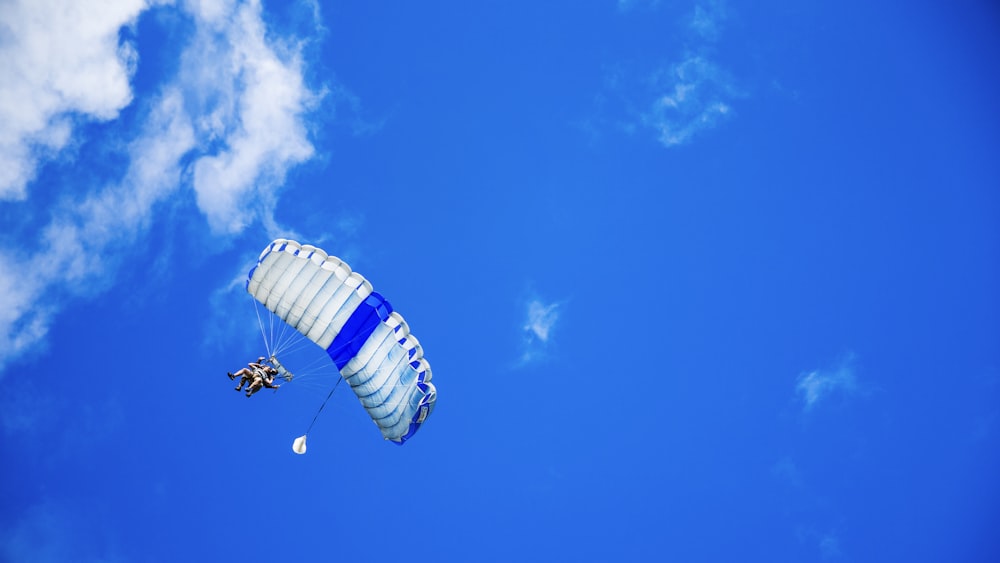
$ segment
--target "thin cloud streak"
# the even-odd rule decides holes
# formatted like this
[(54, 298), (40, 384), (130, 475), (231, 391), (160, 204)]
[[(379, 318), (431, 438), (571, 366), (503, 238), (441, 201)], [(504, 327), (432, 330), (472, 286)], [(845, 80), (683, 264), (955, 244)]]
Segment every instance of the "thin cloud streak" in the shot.
[(682, 60), (671, 64), (653, 75), (653, 87), (661, 93), (642, 116), (642, 124), (657, 131), (659, 140), (666, 148), (685, 144), (702, 131), (713, 128), (732, 115), (733, 109), (730, 100), (737, 96), (731, 80), (725, 71), (713, 63), (709, 54), (714, 43), (722, 32), (722, 25), (727, 16), (723, 2), (709, 0), (696, 5), (686, 21), (686, 31), (692, 35), (691, 44)]
[(723, 73), (703, 57), (694, 55), (669, 68), (658, 81), (668, 91), (658, 99), (642, 120), (645, 124), (659, 131), (659, 141), (668, 147), (684, 144), (699, 132), (713, 127), (731, 114), (731, 107), (725, 100), (729, 87)]
[[(287, 170), (314, 155), (304, 120), (319, 97), (306, 87), (302, 71), (303, 63), (294, 42), (265, 36), (260, 3), (252, 0), (241, 4), (189, 4), (196, 29), (192, 43), (185, 48), (179, 73), (149, 105), (140, 126), (127, 146), (127, 165), (121, 179), (81, 194), (65, 194), (53, 208), (51, 221), (41, 229), (35, 248), (16, 248), (8, 244), (0, 252), (0, 260), (9, 266), (0, 271), (0, 373), (8, 362), (41, 345), (55, 316), (69, 299), (98, 293), (111, 284), (119, 261), (135, 249), (162, 205), (189, 186), (194, 190), (198, 207), (214, 231), (233, 236), (258, 220), (270, 233), (283, 231), (272, 215)], [(21, 159), (22, 168), (35, 165), (16, 148), (0, 145), (0, 161)], [(121, 25), (122, 17), (117, 15), (104, 26)], [(49, 86), (35, 80), (42, 95)], [(30, 198), (16, 205), (32, 206)], [(130, 93), (114, 100), (130, 99)], [(19, 21), (4, 22), (16, 27)], [(13, 15), (29, 17), (24, 11)]]
[(545, 304), (538, 300), (532, 300), (528, 306), (528, 320), (524, 328), (527, 331), (542, 342), (548, 342), (549, 335), (558, 319), (559, 315), (559, 304), (555, 303), (549, 304)]
[(803, 403), (805, 410), (810, 410), (820, 402), (835, 394), (846, 395), (853, 394), (858, 388), (854, 365), (854, 355), (849, 355), (835, 367), (830, 369), (814, 370), (799, 376), (796, 386), (796, 391)]
[(547, 303), (537, 298), (533, 298), (526, 304), (526, 319), (522, 329), (523, 336), (521, 356), (517, 365), (521, 366), (541, 360), (547, 356), (548, 349), (552, 343), (552, 339), (561, 314), (562, 305), (558, 303)]

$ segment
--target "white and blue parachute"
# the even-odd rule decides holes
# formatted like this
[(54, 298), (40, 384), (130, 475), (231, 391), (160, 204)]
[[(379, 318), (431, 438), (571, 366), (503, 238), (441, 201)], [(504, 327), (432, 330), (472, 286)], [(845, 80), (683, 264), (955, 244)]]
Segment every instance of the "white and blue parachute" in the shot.
[[(279, 238), (266, 247), (249, 273), (246, 288), (252, 296), (280, 319), (325, 350), (385, 438), (399, 444), (412, 437), (434, 409), (436, 398), (430, 366), (423, 356), (422, 348), (404, 320), (364, 277), (353, 271), (346, 263), (316, 247)], [(305, 451), (305, 436), (292, 448), (299, 454)]]

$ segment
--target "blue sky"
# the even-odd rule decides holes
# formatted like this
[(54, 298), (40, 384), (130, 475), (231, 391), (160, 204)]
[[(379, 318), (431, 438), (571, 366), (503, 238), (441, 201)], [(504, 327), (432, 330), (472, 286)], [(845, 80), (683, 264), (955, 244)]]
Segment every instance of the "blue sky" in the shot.
[[(1000, 9), (985, 0), (890, 2), (585, 1), (375, 2), (111, 1), (84, 9), (68, 2), (15, 0), (0, 5), (0, 433), (0, 561), (417, 561), (994, 561), (1000, 553), (1000, 291)], [(314, 244), (350, 262), (405, 316), (432, 367), (440, 399), (430, 421), (403, 447), (384, 442), (350, 392), (338, 391), (317, 420), (304, 457), (290, 452), (335, 380), (303, 379), (246, 400), (224, 376), (264, 351), (253, 302), (242, 287), (262, 248), (279, 236)]]

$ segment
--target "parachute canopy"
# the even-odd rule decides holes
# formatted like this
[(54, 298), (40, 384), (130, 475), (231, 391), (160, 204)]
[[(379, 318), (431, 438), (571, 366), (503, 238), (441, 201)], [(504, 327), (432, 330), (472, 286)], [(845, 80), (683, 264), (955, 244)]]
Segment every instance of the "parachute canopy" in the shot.
[[(265, 248), (248, 276), (247, 292), (283, 321), (325, 350), (385, 438), (401, 445), (413, 435), (433, 410), (437, 391), (431, 381), (431, 368), (424, 358), (422, 348), (404, 320), (364, 277), (353, 271), (346, 263), (316, 247), (280, 238)], [(305, 437), (292, 448), (298, 453), (305, 453)]]

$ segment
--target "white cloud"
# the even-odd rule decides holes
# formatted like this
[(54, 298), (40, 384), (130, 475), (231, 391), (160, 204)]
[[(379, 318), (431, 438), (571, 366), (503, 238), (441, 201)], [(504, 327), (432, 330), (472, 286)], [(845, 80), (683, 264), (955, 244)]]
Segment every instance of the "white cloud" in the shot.
[(26, 186), (34, 178), (39, 160), (61, 149), (70, 141), (74, 119), (110, 120), (133, 99), (129, 81), (135, 62), (135, 50), (130, 44), (119, 40), (119, 29), (134, 22), (145, 6), (144, 0), (112, 0), (95, 3), (52, 0), (9, 0), (0, 3), (0, 98), (0, 193), (0, 199), (23, 199), (26, 195)]
[(707, 0), (696, 5), (689, 19), (689, 28), (703, 39), (707, 41), (715, 41), (721, 31), (722, 24), (727, 17), (725, 5), (722, 0)]
[[(687, 36), (684, 54), (680, 59), (662, 66), (650, 74), (649, 82), (653, 99), (641, 101), (640, 125), (657, 131), (659, 140), (666, 148), (686, 144), (700, 132), (713, 128), (733, 115), (732, 100), (739, 96), (728, 73), (713, 62), (711, 54), (715, 44), (723, 30), (723, 24), (727, 18), (724, 0), (703, 0), (695, 5), (683, 21), (680, 33)], [(618, 3), (620, 8), (631, 6), (631, 2)], [(630, 123), (625, 129), (631, 131), (635, 125)]]
[(645, 124), (658, 130), (660, 141), (667, 147), (683, 144), (700, 131), (711, 128), (731, 114), (731, 107), (726, 100), (730, 95), (731, 89), (723, 73), (703, 57), (694, 55), (672, 66), (655, 81), (668, 91), (654, 102), (643, 120)]
[(528, 301), (526, 308), (526, 320), (522, 328), (524, 336), (521, 357), (519, 363), (523, 365), (544, 358), (546, 354), (561, 313), (561, 303), (547, 303), (535, 298)]
[[(108, 146), (125, 146), (125, 164), (120, 179), (95, 188), (70, 180), (58, 203), (31, 201), (27, 188), (39, 159), (35, 147), (41, 137), (54, 137), (46, 146), (53, 151), (65, 145), (72, 130), (64, 114), (68, 111), (85, 112), (96, 118), (112, 119), (131, 98), (127, 69), (137, 55), (122, 52), (117, 43), (118, 29), (135, 19), (144, 3), (130, 2), (127, 7), (82, 10), (83, 32), (64, 22), (62, 13), (46, 24), (47, 12), (29, 10), (19, 5), (0, 5), (3, 24), (6, 28), (36, 30), (20, 32), (14, 47), (0, 47), (0, 61), (8, 54), (47, 61), (40, 67), (16, 66), (23, 83), (15, 88), (0, 85), (0, 112), (23, 111), (28, 116), (9, 133), (0, 133), (0, 170), (5, 162), (18, 168), (17, 178), (0, 185), (0, 196), (26, 198), (10, 205), (50, 207), (51, 221), (39, 230), (38, 239), (0, 245), (0, 336), (0, 367), (39, 345), (66, 298), (96, 293), (112, 283), (119, 259), (134, 249), (167, 199), (192, 187), (199, 208), (215, 231), (234, 235), (258, 220), (271, 233), (282, 231), (272, 214), (287, 169), (313, 156), (305, 120), (318, 98), (305, 84), (298, 43), (266, 33), (259, 0), (243, 2), (189, 2), (184, 15), (194, 22), (193, 40), (183, 50), (179, 71), (164, 84), (155, 99), (142, 100), (143, 112), (131, 140), (104, 139)], [(68, 33), (57, 41), (59, 51), (71, 51), (76, 40), (83, 55), (50, 60), (45, 40)], [(53, 98), (57, 101), (9, 109), (2, 96)], [(75, 65), (94, 67), (97, 81), (92, 83), (66, 68)]]
[(0, 249), (0, 261), (8, 266), (0, 275), (0, 284), (8, 289), (0, 297), (0, 368), (9, 359), (20, 355), (43, 338), (56, 311), (67, 296), (85, 294), (101, 290), (110, 282), (104, 281), (117, 265), (112, 250), (126, 248), (135, 242), (148, 222), (154, 205), (176, 189), (181, 177), (180, 158), (195, 145), (193, 133), (177, 92), (167, 92), (150, 114), (143, 133), (129, 147), (130, 165), (122, 182), (110, 185), (82, 197), (69, 199), (53, 211), (53, 218), (41, 233), (36, 247), (23, 254)]
[[(193, 42), (184, 54), (185, 70), (181, 78), (185, 90), (201, 103), (202, 117), (198, 122), (199, 133), (222, 147), (218, 152), (199, 157), (193, 167), (193, 182), (198, 204), (216, 231), (230, 233), (239, 232), (258, 218), (273, 230), (272, 212), (277, 188), (282, 184), (287, 168), (311, 158), (313, 151), (302, 116), (317, 105), (318, 97), (305, 86), (296, 44), (268, 43), (259, 2), (254, 0), (222, 15), (213, 10), (203, 19)], [(261, 202), (259, 206), (248, 206), (249, 201)]]
[(855, 392), (858, 387), (855, 372), (853, 355), (849, 355), (833, 368), (818, 370), (814, 370), (799, 376), (796, 386), (796, 390), (803, 402), (804, 408), (808, 410), (821, 401), (835, 394), (847, 395)]
[(528, 305), (528, 319), (524, 329), (536, 338), (542, 342), (547, 342), (549, 338), (550, 333), (554, 327), (559, 317), (559, 303), (546, 304), (538, 300), (533, 300)]

